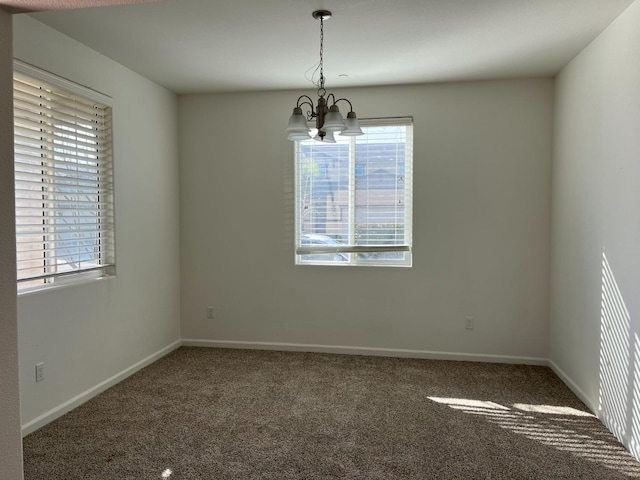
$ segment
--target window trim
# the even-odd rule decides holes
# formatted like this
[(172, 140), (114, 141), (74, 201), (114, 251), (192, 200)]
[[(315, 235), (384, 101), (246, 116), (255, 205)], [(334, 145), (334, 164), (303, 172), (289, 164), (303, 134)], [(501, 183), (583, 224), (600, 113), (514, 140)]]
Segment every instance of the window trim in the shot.
[[(105, 144), (107, 149), (106, 160), (102, 155), (95, 167), (97, 171), (107, 171), (110, 179), (107, 185), (106, 193), (101, 187), (97, 187), (98, 198), (108, 196), (106, 203), (110, 218), (110, 226), (105, 230), (108, 240), (105, 251), (105, 257), (98, 260), (105, 263), (72, 270), (45, 272), (46, 264), (42, 266), (42, 275), (38, 275), (17, 279), (18, 293), (29, 293), (63, 287), (81, 283), (86, 283), (104, 277), (109, 277), (115, 275), (115, 217), (114, 174), (112, 119), (112, 112), (108, 112), (108, 123), (104, 129), (109, 134), (109, 138)], [(55, 96), (56, 91), (76, 96), (112, 110), (113, 102), (111, 97), (97, 91), (14, 58), (13, 65), (14, 76), (16, 74), (28, 77), (37, 82), (47, 90), (50, 86)], [(97, 211), (104, 202), (98, 199), (94, 204)], [(53, 158), (43, 163), (43, 169), (47, 170), (45, 163), (56, 163)], [(43, 233), (43, 244), (56, 240), (46, 238)], [(75, 153), (79, 149), (75, 145), (71, 152)], [(45, 206), (47, 200), (43, 201), (43, 209), (51, 208)], [(14, 112), (14, 122), (16, 117)], [(47, 249), (43, 247), (42, 251)]]
[[(413, 254), (412, 249), (413, 191), (413, 117), (409, 116), (400, 117), (385, 117), (360, 119), (361, 127), (379, 127), (399, 125), (408, 127), (406, 144), (410, 147), (404, 154), (410, 158), (409, 170), (411, 182), (410, 187), (405, 190), (405, 221), (404, 226), (406, 243), (397, 245), (351, 245), (343, 244), (337, 245), (301, 244), (300, 219), (298, 189), (298, 152), (302, 141), (296, 140), (294, 150), (295, 204), (295, 265), (364, 266), (393, 267), (411, 267)], [(325, 261), (320, 260), (306, 261), (300, 259), (302, 255), (318, 254), (381, 253), (387, 252), (408, 252), (404, 259), (395, 261), (371, 259), (359, 259), (355, 256), (347, 262)], [(355, 219), (355, 189), (357, 174), (355, 153), (356, 137), (349, 137), (349, 218)], [(348, 226), (349, 230), (349, 238), (353, 240), (355, 221), (350, 221)]]

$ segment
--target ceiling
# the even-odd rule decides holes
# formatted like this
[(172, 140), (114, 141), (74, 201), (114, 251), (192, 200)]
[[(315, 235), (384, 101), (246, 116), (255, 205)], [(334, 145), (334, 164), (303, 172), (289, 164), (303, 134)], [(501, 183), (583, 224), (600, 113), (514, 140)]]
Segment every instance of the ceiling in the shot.
[(0, 0), (0, 6), (13, 13), (35, 12), (39, 11), (65, 9), (85, 7), (91, 7), (126, 4), (149, 2), (160, 0)]
[(156, 2), (32, 13), (33, 17), (177, 93), (313, 88), (308, 79), (319, 59), (319, 22), (310, 15), (318, 8), (330, 9), (334, 16), (325, 22), (325, 71), (327, 88), (340, 87), (542, 76), (553, 76), (616, 18), (634, 0), (252, 0), (165, 0)]

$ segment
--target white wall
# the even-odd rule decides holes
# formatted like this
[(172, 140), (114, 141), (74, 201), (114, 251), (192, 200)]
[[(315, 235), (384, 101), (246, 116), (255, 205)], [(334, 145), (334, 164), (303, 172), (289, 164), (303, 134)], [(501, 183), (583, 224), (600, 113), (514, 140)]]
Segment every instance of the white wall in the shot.
[[(21, 295), (18, 300), (19, 343), (22, 419), (28, 430), (51, 417), (46, 415), (63, 413), (69, 401), (179, 341), (179, 233), (177, 131), (177, 100), (175, 95), (114, 62), (29, 17), (20, 15), (14, 18), (14, 57), (107, 94), (113, 97), (117, 274), (115, 278), (46, 292)], [(35, 384), (34, 364), (45, 362), (45, 381)]]
[[(182, 339), (206, 341), (210, 344), (267, 342), (309, 345), (339, 346), (394, 350), (393, 353), (432, 356), (432, 352), (509, 357), (517, 361), (548, 358), (548, 321), (551, 142), (553, 107), (553, 81), (549, 79), (519, 80), (342, 90), (338, 93), (352, 100), (359, 117), (414, 116), (414, 265), (411, 269), (398, 268), (293, 266), (292, 145), (283, 132), (299, 92), (270, 92), (249, 94), (191, 95), (179, 97), (181, 180)], [(475, 331), (465, 331), (463, 326), (465, 315), (475, 316)], [(208, 304), (216, 307), (216, 320), (205, 319)]]
[(12, 17), (0, 8), (0, 459), (0, 478), (8, 480), (18, 480), (22, 478), (22, 448), (20, 430), (20, 414), (18, 368), (18, 347), (16, 311), (15, 229), (13, 157), (12, 73)]
[(635, 455), (640, 458), (640, 274), (640, 187), (640, 40), (640, 2), (636, 2), (563, 70), (557, 79), (553, 181), (551, 333), (550, 356), (555, 365), (600, 417)]

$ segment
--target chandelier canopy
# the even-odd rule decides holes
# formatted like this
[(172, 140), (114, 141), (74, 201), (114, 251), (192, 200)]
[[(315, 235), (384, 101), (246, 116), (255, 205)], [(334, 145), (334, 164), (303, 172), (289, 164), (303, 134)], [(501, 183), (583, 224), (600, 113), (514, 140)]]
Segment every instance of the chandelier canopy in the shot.
[[(331, 12), (327, 10), (318, 10), (313, 12), (313, 17), (320, 21), (320, 61), (318, 67), (320, 74), (317, 84), (317, 106), (314, 107), (313, 101), (308, 95), (302, 95), (298, 98), (297, 103), (290, 118), (287, 129), (288, 139), (293, 141), (311, 139), (310, 129), (307, 122), (315, 119), (315, 127), (318, 133), (313, 139), (330, 143), (335, 143), (334, 134), (338, 133), (342, 136), (358, 136), (363, 134), (351, 102), (345, 98), (336, 98), (333, 93), (326, 94), (323, 62), (324, 20), (331, 17)], [(349, 104), (349, 111), (345, 120), (338, 108), (337, 102), (345, 102)], [(309, 109), (304, 116), (303, 111), (303, 105)]]

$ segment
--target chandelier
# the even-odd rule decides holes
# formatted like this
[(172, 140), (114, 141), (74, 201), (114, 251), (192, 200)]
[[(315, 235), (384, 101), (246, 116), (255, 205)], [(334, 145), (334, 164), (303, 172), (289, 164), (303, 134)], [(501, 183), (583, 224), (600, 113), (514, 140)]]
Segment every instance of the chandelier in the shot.
[[(320, 74), (317, 84), (317, 105), (314, 109), (313, 99), (306, 95), (300, 96), (290, 118), (287, 129), (288, 139), (293, 141), (311, 139), (310, 129), (306, 122), (314, 120), (317, 134), (313, 139), (330, 143), (335, 143), (334, 134), (338, 133), (342, 136), (358, 136), (363, 134), (351, 102), (345, 98), (338, 98), (332, 93), (327, 94), (325, 87), (325, 81), (323, 63), (324, 20), (331, 18), (331, 12), (327, 10), (318, 10), (313, 12), (313, 17), (320, 21), (320, 61), (318, 67)], [(350, 110), (345, 120), (340, 112), (337, 103), (344, 102), (349, 104)], [(303, 106), (310, 108), (303, 116)]]

